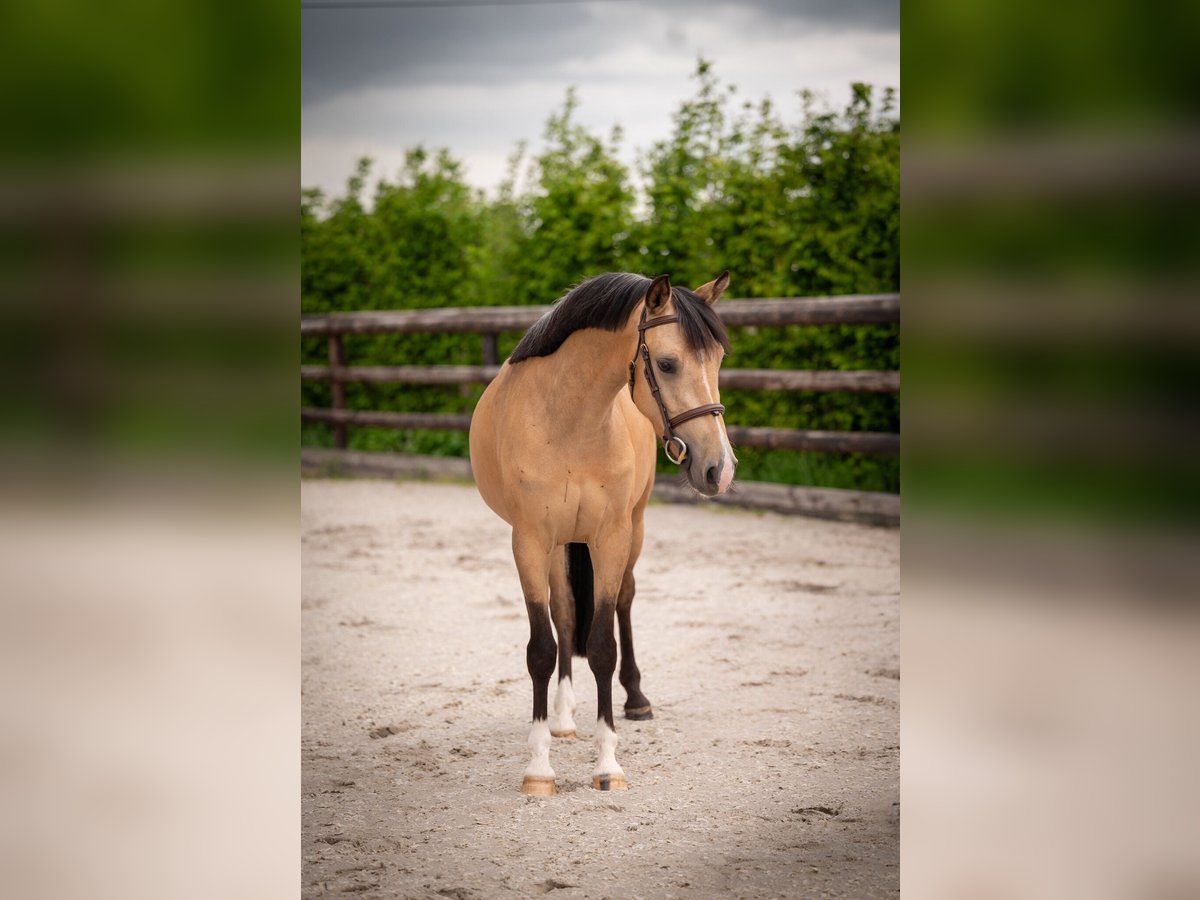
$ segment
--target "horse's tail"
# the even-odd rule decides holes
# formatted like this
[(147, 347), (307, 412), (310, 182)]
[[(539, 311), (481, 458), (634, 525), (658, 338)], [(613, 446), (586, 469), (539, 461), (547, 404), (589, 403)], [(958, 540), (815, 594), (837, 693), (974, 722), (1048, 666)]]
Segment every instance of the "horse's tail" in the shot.
[(594, 612), (594, 572), (589, 549), (587, 543), (573, 542), (567, 544), (567, 561), (568, 577), (575, 604), (574, 654), (578, 656), (586, 656), (586, 647)]

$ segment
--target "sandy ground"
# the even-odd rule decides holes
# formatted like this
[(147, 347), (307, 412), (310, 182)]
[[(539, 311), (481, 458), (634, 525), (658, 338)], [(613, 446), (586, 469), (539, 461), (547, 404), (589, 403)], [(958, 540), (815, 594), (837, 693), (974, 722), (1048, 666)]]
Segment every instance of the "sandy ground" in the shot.
[(619, 717), (624, 691), (614, 682), (620, 761), (630, 781), (628, 792), (592, 791), (595, 684), (584, 660), (575, 661), (580, 740), (555, 740), (551, 755), (561, 793), (537, 800), (519, 794), (532, 704), (524, 650), (528, 632), (506, 526), (486, 508), (471, 485), (311, 479), (302, 483), (303, 587), (303, 896), (356, 893), (371, 897), (478, 898), (551, 895), (558, 898), (777, 897), (879, 897), (899, 894), (899, 533), (894, 530), (709, 507), (651, 506), (634, 610), (635, 644), (654, 720), (634, 723)]

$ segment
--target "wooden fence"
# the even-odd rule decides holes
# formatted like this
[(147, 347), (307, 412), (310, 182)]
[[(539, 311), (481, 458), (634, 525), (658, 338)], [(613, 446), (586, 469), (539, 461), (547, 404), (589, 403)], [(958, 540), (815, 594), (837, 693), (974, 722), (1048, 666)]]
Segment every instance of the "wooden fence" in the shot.
[[(301, 318), (301, 335), (328, 337), (328, 365), (301, 366), (301, 380), (331, 382), (331, 408), (302, 408), (302, 421), (330, 423), (336, 450), (302, 450), (302, 464), (306, 471), (338, 470), (371, 474), (433, 474), (471, 476), (467, 460), (347, 452), (346, 428), (352, 426), (416, 429), (468, 430), (470, 415), (346, 410), (344, 383), (472, 384), (489, 382), (499, 371), (497, 343), (499, 333), (526, 331), (550, 306), (518, 306), (339, 313)], [(898, 293), (817, 298), (778, 298), (723, 301), (717, 308), (728, 326), (763, 326), (898, 323), (900, 304)], [(898, 495), (748, 482), (738, 482), (734, 491), (715, 501), (764, 509), (880, 524), (896, 524), (900, 520)], [(346, 366), (343, 335), (422, 332), (477, 333), (481, 336), (481, 366)], [(721, 370), (721, 388), (801, 391), (898, 392), (899, 372), (734, 369)], [(736, 446), (842, 453), (859, 452), (894, 455), (899, 453), (899, 434), (750, 427), (726, 424), (730, 440)], [(692, 499), (691, 492), (662, 478), (655, 487), (656, 496), (677, 501)]]

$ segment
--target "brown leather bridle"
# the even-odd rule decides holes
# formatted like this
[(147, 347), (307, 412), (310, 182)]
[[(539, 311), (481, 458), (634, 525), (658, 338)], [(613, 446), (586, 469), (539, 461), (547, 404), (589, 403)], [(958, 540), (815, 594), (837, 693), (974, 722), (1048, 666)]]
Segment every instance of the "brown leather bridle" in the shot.
[[(629, 365), (629, 384), (631, 399), (634, 392), (636, 365), (639, 354), (643, 362), (645, 379), (662, 417), (665, 432), (660, 436), (667, 458), (677, 466), (687, 458), (688, 448), (683, 439), (674, 433), (673, 429), (683, 423), (705, 415), (721, 416), (726, 409), (721, 403), (711, 403), (698, 406), (671, 417), (662, 399), (645, 340), (645, 332), (650, 328), (678, 322), (678, 315), (669, 315), (647, 320), (647, 307), (643, 304), (638, 330), (639, 340), (635, 354)], [(672, 455), (672, 447), (678, 445), (677, 455)]]

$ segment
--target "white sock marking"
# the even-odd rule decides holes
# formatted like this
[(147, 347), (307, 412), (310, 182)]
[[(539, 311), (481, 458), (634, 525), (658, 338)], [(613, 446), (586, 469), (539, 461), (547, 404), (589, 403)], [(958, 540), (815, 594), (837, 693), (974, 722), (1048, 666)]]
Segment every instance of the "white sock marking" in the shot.
[(562, 733), (576, 731), (576, 726), (573, 716), (576, 706), (576, 700), (573, 690), (572, 681), (570, 677), (559, 680), (557, 688), (554, 705), (554, 714), (551, 719), (550, 731)]
[(547, 720), (534, 720), (528, 740), (528, 744), (531, 754), (531, 760), (524, 773), (527, 776), (535, 776), (553, 778), (555, 773), (551, 767), (549, 759), (549, 753), (552, 740)]
[(615, 751), (618, 741), (618, 736), (607, 724), (603, 718), (598, 718), (595, 739), (598, 755), (598, 762), (592, 776), (613, 775), (624, 775), (623, 771), (615, 759)]

